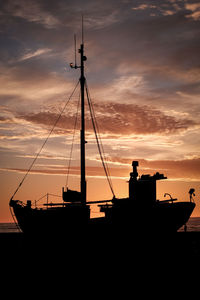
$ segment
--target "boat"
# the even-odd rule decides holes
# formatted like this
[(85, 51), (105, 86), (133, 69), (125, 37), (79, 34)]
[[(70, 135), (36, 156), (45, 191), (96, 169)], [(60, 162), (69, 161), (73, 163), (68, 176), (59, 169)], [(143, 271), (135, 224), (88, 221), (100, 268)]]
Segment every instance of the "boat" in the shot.
[[(109, 171), (104, 159), (103, 150), (98, 134), (97, 125), (92, 105), (89, 98), (89, 94), (84, 71), (85, 63), (87, 59), (84, 52), (84, 42), (82, 37), (82, 42), (79, 49), (80, 59), (79, 67), (76, 62), (76, 51), (75, 54), (75, 63), (70, 64), (71, 69), (80, 69), (80, 78), (78, 82), (80, 84), (81, 106), (80, 155), (81, 172), (80, 191), (74, 191), (68, 188), (62, 188), (62, 197), (63, 201), (59, 203), (55, 202), (51, 203), (47, 201), (42, 208), (36, 206), (28, 199), (26, 204), (19, 200), (14, 199), (15, 195), (21, 186), (32, 167), (40, 152), (37, 155), (9, 202), (10, 209), (13, 216), (22, 232), (28, 236), (41, 234), (44, 236), (60, 233), (64, 234), (68, 236), (75, 231), (93, 231), (98, 230), (106, 232), (112, 228), (115, 232), (122, 230), (131, 234), (142, 231), (147, 230), (151, 232), (175, 232), (185, 225), (190, 217), (195, 207), (193, 198), (194, 194), (194, 189), (189, 190), (190, 196), (189, 201), (179, 201), (168, 193), (164, 194), (170, 198), (162, 200), (157, 200), (156, 191), (156, 185), (157, 181), (167, 179), (164, 175), (157, 172), (153, 175), (145, 174), (138, 176), (139, 161), (133, 159), (132, 166), (133, 170), (130, 174), (128, 196), (125, 198), (117, 198), (114, 193), (109, 174)], [(88, 103), (90, 110), (92, 122), (104, 170), (110, 186), (113, 197), (107, 200), (91, 201), (87, 201), (87, 190), (85, 156), (85, 96), (87, 96)], [(91, 205), (98, 205), (100, 212), (104, 215), (95, 218), (91, 217)]]

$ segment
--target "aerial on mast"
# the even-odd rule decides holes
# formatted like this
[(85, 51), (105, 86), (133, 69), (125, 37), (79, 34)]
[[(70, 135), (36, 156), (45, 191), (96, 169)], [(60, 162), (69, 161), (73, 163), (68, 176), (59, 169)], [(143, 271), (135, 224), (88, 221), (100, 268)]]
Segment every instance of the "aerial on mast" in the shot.
[(82, 13), (82, 44), (84, 44), (84, 18)]

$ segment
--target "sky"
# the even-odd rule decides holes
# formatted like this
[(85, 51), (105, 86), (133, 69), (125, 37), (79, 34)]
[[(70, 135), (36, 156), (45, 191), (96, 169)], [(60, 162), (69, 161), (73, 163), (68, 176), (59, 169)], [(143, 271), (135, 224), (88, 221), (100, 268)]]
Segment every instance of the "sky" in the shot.
[[(139, 160), (139, 174), (153, 174), (158, 171), (165, 174), (169, 179), (158, 183), (158, 199), (163, 199), (165, 191), (182, 201), (189, 200), (188, 190), (193, 187), (196, 191), (196, 206), (193, 216), (200, 216), (200, 136), (199, 132), (200, 122), (200, 3), (194, 0), (139, 0), (56, 0), (4, 0), (0, 4), (0, 175), (1, 196), (0, 201), (0, 222), (12, 221), (8, 205), (10, 199), (42, 145), (58, 116), (65, 106), (79, 79), (79, 69), (70, 69), (69, 64), (74, 61), (74, 34), (76, 34), (77, 50), (81, 42), (81, 16), (84, 15), (84, 34), (85, 54), (87, 58), (85, 70), (87, 81), (111, 176), (116, 197), (126, 197), (128, 193), (128, 181), (131, 170), (131, 161)], [(78, 88), (71, 98), (54, 130), (31, 171), (16, 195), (14, 199), (27, 200), (36, 200), (47, 193), (61, 195), (62, 186), (65, 186), (79, 98)], [(111, 199), (112, 195), (106, 182), (95, 142), (88, 108), (86, 106), (87, 200)], [(78, 118), (75, 133), (68, 188), (80, 190), (79, 165), (79, 142), (80, 118)], [(80, 56), (77, 52), (77, 64)], [(99, 214), (95, 207), (94, 214)]]

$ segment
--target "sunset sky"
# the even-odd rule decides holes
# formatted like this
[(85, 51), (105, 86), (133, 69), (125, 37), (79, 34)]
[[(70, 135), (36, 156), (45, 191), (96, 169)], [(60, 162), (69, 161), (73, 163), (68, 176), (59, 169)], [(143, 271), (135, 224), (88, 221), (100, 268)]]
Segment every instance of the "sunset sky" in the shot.
[[(140, 165), (139, 173), (152, 174), (158, 171), (165, 174), (169, 179), (158, 184), (158, 198), (162, 200), (166, 191), (181, 200), (189, 200), (188, 190), (193, 187), (196, 191), (196, 208), (192, 216), (200, 216), (200, 31), (200, 2), (193, 0), (154, 0), (150, 1), (126, 0), (5, 0), (0, 3), (0, 107), (0, 184), (1, 188), (0, 209), (0, 222), (12, 221), (8, 206), (9, 200), (29, 167), (67, 101), (79, 79), (79, 70), (70, 69), (69, 64), (74, 61), (74, 34), (77, 34), (77, 49), (81, 41), (81, 14), (84, 16), (86, 68), (86, 76), (112, 178), (116, 197), (126, 197), (128, 193), (128, 182), (132, 160), (138, 160)], [(36, 200), (48, 192), (59, 195), (65, 183), (79, 93), (77, 89), (28, 177), (14, 199), (24, 200)], [(110, 199), (112, 195), (105, 180), (92, 129), (89, 112), (86, 107), (86, 135), (88, 200), (97, 200)], [(78, 120), (68, 188), (79, 189), (79, 137), (80, 123)]]

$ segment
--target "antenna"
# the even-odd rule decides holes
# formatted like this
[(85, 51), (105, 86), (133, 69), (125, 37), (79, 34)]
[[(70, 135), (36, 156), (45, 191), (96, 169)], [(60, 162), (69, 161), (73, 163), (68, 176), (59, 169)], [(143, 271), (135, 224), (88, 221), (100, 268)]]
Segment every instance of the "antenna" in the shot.
[[(74, 34), (74, 48), (75, 54), (74, 52), (75, 59), (75, 63), (70, 63), (70, 67), (73, 69), (77, 69), (82, 67), (81, 66), (77, 66), (76, 51), (76, 34)], [(84, 17), (82, 13), (82, 45), (81, 45), (84, 49)], [(81, 57), (83, 58), (83, 61), (87, 60), (86, 56)], [(81, 53), (81, 49), (79, 49), (79, 53)]]
[(76, 51), (76, 34), (74, 34), (74, 49), (75, 63), (70, 63), (70, 67), (75, 69), (79, 68), (81, 68), (77, 66)]
[(82, 13), (82, 44), (84, 44), (84, 17)]
[(77, 66), (76, 53), (76, 34), (74, 34), (74, 44), (75, 58), (75, 68)]

